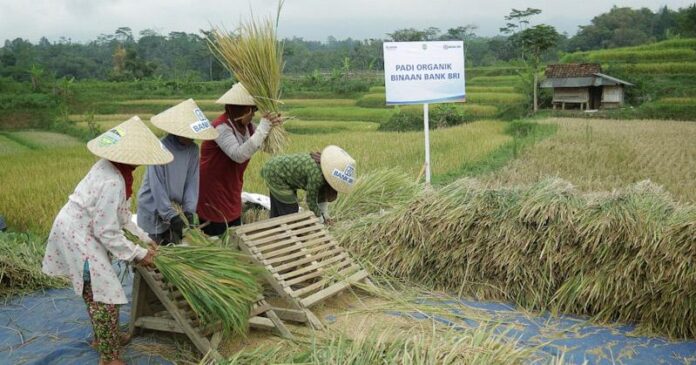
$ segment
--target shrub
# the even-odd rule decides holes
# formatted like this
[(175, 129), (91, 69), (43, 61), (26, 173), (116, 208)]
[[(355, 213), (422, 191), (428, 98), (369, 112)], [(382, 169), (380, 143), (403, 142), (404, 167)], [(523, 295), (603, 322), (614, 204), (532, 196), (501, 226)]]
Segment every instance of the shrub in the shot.
[[(453, 126), (472, 121), (489, 117), (494, 117), (497, 113), (497, 108), (491, 106), (475, 105), (466, 105), (462, 106), (450, 103), (445, 103), (441, 104), (436, 104), (430, 108), (429, 125), (430, 129)], [(423, 129), (423, 112), (421, 108), (401, 107), (396, 109), (388, 121), (380, 124), (379, 130), (384, 131), (414, 131)]]

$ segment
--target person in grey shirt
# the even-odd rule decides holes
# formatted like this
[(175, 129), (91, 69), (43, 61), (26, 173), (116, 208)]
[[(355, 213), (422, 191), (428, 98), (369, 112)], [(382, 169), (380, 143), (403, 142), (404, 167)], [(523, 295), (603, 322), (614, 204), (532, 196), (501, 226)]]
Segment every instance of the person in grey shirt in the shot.
[(162, 146), (174, 154), (174, 159), (170, 164), (147, 167), (138, 196), (137, 220), (139, 225), (157, 244), (180, 244), (183, 234), (183, 229), (187, 223), (192, 223), (198, 202), (199, 188), (199, 147), (193, 140), (212, 140), (218, 137), (218, 133), (191, 98), (151, 118), (152, 124), (169, 133), (161, 140)]

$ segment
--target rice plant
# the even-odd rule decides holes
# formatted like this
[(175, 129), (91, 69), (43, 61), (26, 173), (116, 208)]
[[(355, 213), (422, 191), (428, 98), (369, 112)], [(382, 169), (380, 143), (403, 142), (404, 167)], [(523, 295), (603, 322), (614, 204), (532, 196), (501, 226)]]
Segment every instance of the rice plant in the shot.
[[(242, 22), (237, 33), (231, 33), (219, 28), (213, 30), (208, 40), (209, 47), (222, 64), (226, 66), (234, 75), (237, 80), (242, 83), (255, 100), (256, 105), (261, 113), (280, 114), (281, 81), (283, 65), (282, 57), (283, 48), (277, 37), (277, 25), (282, 5), (282, 0), (278, 7), (278, 12), (275, 22), (271, 18), (261, 19), (254, 19)], [(271, 154), (282, 152), (287, 142), (287, 135), (281, 126), (273, 126), (263, 144), (263, 150)]]
[(390, 107), (386, 105), (386, 97), (384, 93), (373, 93), (364, 95), (357, 101), (355, 105), (360, 107), (369, 108), (384, 108)]
[(665, 97), (667, 98), (663, 98), (659, 99), (659, 102), (663, 104), (668, 104), (689, 105), (696, 105), (696, 97)]
[(515, 87), (511, 86), (466, 86), (466, 93), (517, 93)]
[(368, 108), (346, 106), (344, 107), (327, 107), (305, 108), (293, 108), (288, 111), (292, 115), (303, 120), (328, 120), (351, 121), (355, 121), (382, 122), (388, 120), (393, 111), (388, 109)]
[(618, 49), (601, 50), (578, 53), (567, 56), (564, 61), (570, 61), (609, 62), (632, 62), (636, 63), (645, 62), (674, 61), (690, 61), (696, 58), (696, 51), (687, 48), (669, 49), (662, 48), (660, 49), (649, 49), (635, 50), (618, 48)]
[(488, 104), (508, 104), (517, 103), (521, 102), (525, 100), (525, 96), (521, 94), (515, 93), (507, 93), (485, 92), (472, 92), (470, 89), (466, 97), (468, 101), (473, 103)]
[[(0, 189), (0, 212), (14, 230), (23, 231), (27, 230), (43, 236), (48, 234), (56, 215), (76, 186), (98, 159), (83, 146), (70, 147), (52, 147), (46, 150), (36, 151), (23, 148), (12, 149), (12, 158), (0, 158), (0, 179), (3, 183)], [(397, 168), (415, 180), (422, 167), (424, 150), (422, 132), (394, 133), (375, 132), (377, 125), (373, 123), (344, 121), (336, 122), (338, 116), (327, 113), (329, 119), (287, 121), (288, 128), (301, 131), (293, 136), (293, 142), (287, 149), (288, 153), (320, 151), (327, 145), (338, 142), (358, 160), (360, 170), (366, 173), (377, 169)], [(443, 174), (457, 169), (463, 164), (481, 160), (511, 138), (504, 133), (505, 122), (474, 122), (464, 125), (432, 132), (432, 166), (434, 174)], [(268, 190), (260, 176), (260, 169), (269, 157), (265, 153), (252, 158), (245, 175), (244, 191), (268, 194)], [(145, 168), (135, 169), (133, 190), (138, 191)], [(137, 196), (133, 196), (131, 208), (135, 210), (137, 206)], [(383, 112), (387, 110), (355, 108), (359, 110)], [(0, 151), (6, 146), (0, 137)], [(345, 116), (351, 116), (351, 111), (345, 111)], [(297, 110), (325, 108), (298, 108)], [(311, 130), (321, 133), (306, 133)]]

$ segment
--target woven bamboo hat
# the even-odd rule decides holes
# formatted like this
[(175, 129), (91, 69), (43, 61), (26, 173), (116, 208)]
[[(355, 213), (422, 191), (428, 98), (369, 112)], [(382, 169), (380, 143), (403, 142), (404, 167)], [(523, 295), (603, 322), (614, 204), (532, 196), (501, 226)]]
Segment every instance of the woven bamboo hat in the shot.
[(150, 120), (153, 125), (171, 134), (192, 139), (205, 140), (212, 140), (218, 137), (219, 134), (198, 106), (193, 99), (188, 99), (152, 117)]
[(123, 163), (131, 165), (152, 165), (167, 164), (173, 160), (173, 156), (161, 143), (157, 138), (136, 115), (130, 119), (122, 123), (108, 131), (88, 142), (87, 147), (89, 151), (99, 157), (115, 162)]
[(324, 177), (331, 187), (338, 192), (343, 193), (349, 193), (353, 188), (356, 180), (355, 167), (355, 161), (348, 153), (338, 146), (333, 145), (329, 145), (321, 152), (321, 169)]
[(241, 83), (235, 83), (233, 87), (220, 97), (216, 102), (218, 104), (246, 105), (251, 106), (255, 106), (256, 104), (253, 98), (246, 89)]

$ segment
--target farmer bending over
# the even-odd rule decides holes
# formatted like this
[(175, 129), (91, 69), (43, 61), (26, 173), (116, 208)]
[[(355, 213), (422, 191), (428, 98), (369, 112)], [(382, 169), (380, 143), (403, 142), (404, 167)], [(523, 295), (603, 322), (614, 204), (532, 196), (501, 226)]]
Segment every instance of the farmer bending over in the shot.
[(352, 190), (355, 180), (355, 161), (349, 154), (339, 147), (331, 145), (325, 148), (321, 153), (317, 152), (281, 155), (272, 158), (262, 167), (261, 174), (270, 191), (271, 209), (270, 216), (271, 218), (298, 212), (299, 208), (296, 191), (300, 189), (305, 190), (307, 206), (326, 224), (332, 223), (328, 210), (328, 202), (334, 201), (337, 197), (337, 192), (348, 193)]
[(169, 133), (161, 139), (162, 145), (174, 154), (174, 161), (168, 164), (159, 166), (148, 166), (138, 196), (138, 225), (147, 232), (152, 239), (159, 244), (180, 243), (185, 223), (175, 205), (181, 208), (188, 224), (192, 224), (198, 201), (199, 189), (199, 148), (193, 140), (213, 140), (218, 137), (218, 133), (191, 98), (151, 118), (151, 124)]
[(121, 348), (129, 339), (119, 331), (119, 305), (128, 303), (125, 292), (111, 263), (111, 257), (125, 261), (136, 261), (144, 265), (152, 265), (155, 251), (141, 247), (126, 239), (122, 230), (127, 229), (145, 241), (150, 241), (146, 234), (131, 222), (129, 206), (132, 191), (133, 171), (138, 165), (165, 164), (172, 161), (172, 154), (162, 147), (156, 137), (136, 116), (88, 142), (87, 147), (91, 152), (101, 158), (77, 186), (55, 219), (47, 242), (42, 271), (48, 275), (66, 277), (71, 280), (75, 293), (84, 299), (94, 332), (94, 346), (100, 354), (100, 364), (124, 364), (120, 357)]

